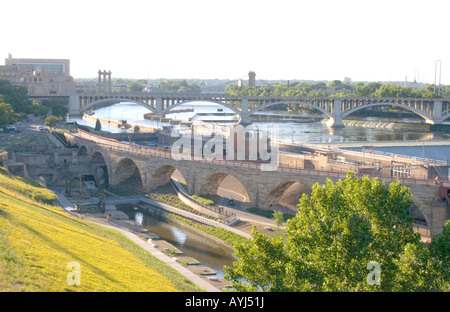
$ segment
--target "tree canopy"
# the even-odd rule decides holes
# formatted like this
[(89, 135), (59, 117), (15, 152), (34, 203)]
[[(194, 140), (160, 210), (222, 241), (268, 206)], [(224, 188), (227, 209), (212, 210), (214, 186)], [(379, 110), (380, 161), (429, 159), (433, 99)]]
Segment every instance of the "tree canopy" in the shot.
[[(37, 116), (47, 115), (51, 108), (56, 116), (65, 117), (68, 111), (68, 100), (49, 100), (45, 101), (41, 104), (29, 98), (27, 94), (27, 88), (11, 84), (8, 80), (0, 80), (0, 102), (10, 105), (15, 115), (11, 120), (14, 121), (20, 119), (29, 114), (33, 114)], [(2, 109), (5, 109), (4, 105)]]
[(19, 116), (19, 115), (15, 113), (11, 105), (1, 101), (2, 100), (0, 96), (0, 127), (7, 126), (5, 125), (11, 124), (17, 120), (18, 120)]
[(45, 125), (46, 125), (51, 128), (53, 128), (58, 122), (59, 121), (57, 117), (55, 116), (48, 116), (45, 120)]
[(194, 83), (190, 83), (190, 84), (185, 80), (168, 80), (158, 83), (158, 87), (161, 91), (166, 92), (174, 92), (187, 93), (191, 93), (200, 92), (201, 90), (200, 86)]
[(286, 237), (269, 237), (253, 229), (251, 239), (235, 247), (237, 260), (234, 267), (226, 267), (226, 276), (236, 291), (429, 291), (449, 290), (449, 273), (448, 269), (449, 251), (448, 241), (450, 224), (447, 224), (441, 237), (426, 245), (420, 241), (420, 235), (413, 231), (411, 217), (407, 214), (412, 202), (410, 190), (396, 181), (388, 184), (377, 178), (371, 179), (369, 177), (357, 178), (350, 171), (344, 180), (340, 180), (335, 183), (330, 179), (323, 185), (315, 184), (312, 188), (311, 196), (303, 195), (298, 204), (298, 214), (286, 223)]
[(437, 98), (441, 97), (435, 91), (431, 84), (419, 89), (408, 87), (403, 87), (388, 83), (383, 84), (379, 83), (369, 83), (367, 84), (361, 83), (352, 84), (348, 82), (344, 82), (336, 80), (327, 83), (321, 82), (317, 83), (297, 82), (290, 83), (288, 88), (287, 84), (278, 83), (252, 88), (248, 86), (228, 85), (224, 93), (239, 96), (260, 96), (265, 95), (298, 97), (307, 96), (325, 97), (329, 96), (334, 97), (378, 97), (413, 98)]

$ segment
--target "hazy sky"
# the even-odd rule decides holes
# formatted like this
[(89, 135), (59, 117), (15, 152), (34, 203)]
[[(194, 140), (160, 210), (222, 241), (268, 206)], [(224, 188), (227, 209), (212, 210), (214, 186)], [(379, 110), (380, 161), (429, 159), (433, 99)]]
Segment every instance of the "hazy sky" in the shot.
[(399, 81), (419, 79), (423, 82), (434, 83), (436, 61), (440, 59), (442, 66), (441, 83), (450, 85), (450, 0), (407, 1), (397, 0), (356, 1), (346, 0), (225, 0), (128, 0), (90, 1), (15, 0), (2, 2), (0, 6), (0, 65), (10, 52), (16, 58), (67, 58), (71, 60), (71, 75), (75, 78), (95, 78), (99, 69), (112, 71), (113, 77), (132, 78), (247, 78), (248, 70), (256, 71), (256, 79), (287, 79), (328, 80), (350, 78), (354, 81)]

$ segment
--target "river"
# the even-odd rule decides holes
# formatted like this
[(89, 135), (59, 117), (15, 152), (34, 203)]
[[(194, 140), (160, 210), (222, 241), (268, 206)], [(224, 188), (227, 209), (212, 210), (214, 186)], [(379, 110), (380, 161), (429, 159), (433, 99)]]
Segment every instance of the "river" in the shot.
[(191, 231), (186, 228), (162, 221), (148, 215), (140, 211), (125, 211), (131, 220), (135, 220), (140, 225), (141, 225), (162, 239), (168, 242), (184, 253), (184, 255), (189, 256), (199, 261), (201, 266), (206, 266), (212, 269), (217, 273), (212, 276), (223, 278), (224, 274), (223, 266), (233, 266), (233, 263), (236, 259), (231, 251), (219, 245), (212, 240), (204, 236)]

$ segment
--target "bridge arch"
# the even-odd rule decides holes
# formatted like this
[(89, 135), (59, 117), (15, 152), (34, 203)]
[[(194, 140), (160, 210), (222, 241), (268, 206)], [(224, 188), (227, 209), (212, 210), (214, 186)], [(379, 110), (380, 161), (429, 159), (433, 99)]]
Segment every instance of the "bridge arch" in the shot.
[(442, 121), (443, 123), (446, 119), (450, 118), (450, 112), (445, 114), (442, 116)]
[(215, 173), (209, 175), (206, 179), (202, 181), (200, 189), (199, 195), (203, 195), (216, 196), (226, 198), (234, 199), (240, 202), (251, 202), (255, 201), (249, 196), (248, 190), (248, 186), (241, 180), (237, 178), (232, 174), (223, 172)]
[(295, 214), (298, 211), (296, 206), (299, 202), (299, 200), (303, 194), (311, 195), (311, 185), (306, 183), (292, 180), (285, 180), (285, 181), (277, 185), (269, 190), (266, 195), (264, 199), (263, 203), (260, 204), (261, 208), (267, 208), (272, 207), (276, 210)]
[(346, 117), (359, 110), (371, 107), (378, 106), (393, 106), (408, 110), (415, 113), (426, 120), (428, 124), (429, 123), (434, 123), (433, 121), (433, 117), (427, 113), (413, 107), (410, 107), (405, 105), (394, 103), (370, 103), (372, 104), (368, 104), (352, 108), (342, 113), (342, 118)]
[(280, 102), (269, 103), (265, 104), (250, 111), (249, 112), (249, 116), (250, 116), (268, 107), (283, 104), (295, 104), (307, 106), (319, 111), (320, 112), (330, 118), (334, 117), (333, 116), (332, 113), (322, 108), (305, 102), (295, 101), (278, 101)]
[(88, 155), (88, 151), (86, 146), (85, 145), (81, 145), (83, 146), (79, 147), (77, 155), (80, 156), (86, 156)]
[(107, 99), (103, 99), (92, 102), (85, 106), (81, 107), (80, 112), (84, 113), (92, 109), (106, 107), (121, 103), (133, 103), (144, 107), (152, 112), (156, 112), (154, 108), (142, 102), (136, 101), (131, 99), (123, 98), (109, 98)]
[(132, 195), (144, 192), (145, 188), (144, 186), (145, 184), (138, 166), (135, 161), (130, 158), (122, 158), (118, 163), (114, 170), (113, 179), (111, 179), (111, 183), (114, 189), (122, 195)]
[(180, 170), (176, 167), (172, 165), (163, 165), (155, 169), (150, 177), (148, 184), (148, 189), (151, 190), (157, 189), (158, 187), (163, 186), (170, 183), (171, 178), (179, 182), (185, 186), (185, 190), (188, 191), (187, 186), (187, 182), (185, 174)]
[(194, 102), (201, 102), (215, 104), (231, 110), (237, 114), (239, 115), (242, 113), (239, 110), (225, 103), (218, 101), (208, 100), (204, 100), (198, 99), (200, 100), (188, 100), (180, 102), (179, 102), (168, 107), (161, 112), (161, 115), (164, 116), (168, 113), (173, 109), (181, 105), (182, 105)]
[[(94, 180), (97, 186), (107, 188), (109, 185), (110, 173), (109, 171), (110, 167), (107, 162), (104, 156), (101, 152), (97, 151), (95, 152), (94, 152), (90, 158), (91, 169), (94, 177)], [(83, 145), (80, 149), (80, 151), (83, 147), (87, 148)]]

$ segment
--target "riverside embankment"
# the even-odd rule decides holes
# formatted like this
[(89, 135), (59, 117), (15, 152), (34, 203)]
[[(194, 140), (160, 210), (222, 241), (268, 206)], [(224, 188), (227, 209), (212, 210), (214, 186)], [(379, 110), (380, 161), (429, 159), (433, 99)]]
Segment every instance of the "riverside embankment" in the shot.
[(378, 120), (371, 120), (347, 119), (343, 120), (344, 126), (352, 126), (368, 128), (374, 128), (391, 130), (414, 131), (419, 131), (428, 132), (433, 131), (446, 133), (450, 133), (450, 124), (435, 125), (423, 123), (413, 122), (402, 122), (391, 120), (386, 121)]

